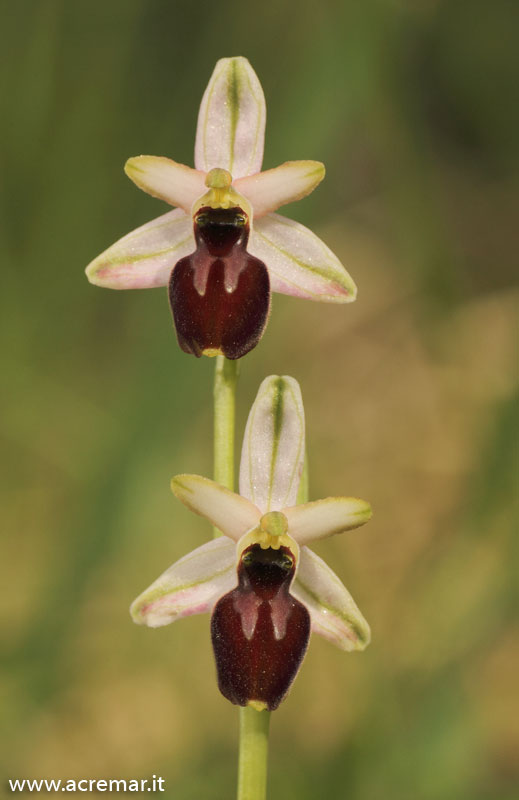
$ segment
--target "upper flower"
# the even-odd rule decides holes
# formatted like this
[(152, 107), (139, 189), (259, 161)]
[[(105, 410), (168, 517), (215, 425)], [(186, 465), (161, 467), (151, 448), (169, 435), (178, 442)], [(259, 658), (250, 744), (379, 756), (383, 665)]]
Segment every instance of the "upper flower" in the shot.
[(196, 613), (212, 612), (211, 629), (220, 689), (233, 703), (275, 709), (286, 694), (304, 656), (311, 629), (345, 650), (362, 650), (370, 641), (370, 629), (339, 577), (306, 545), (316, 540), (360, 526), (372, 516), (368, 503), (352, 497), (334, 497), (296, 505), (305, 452), (304, 413), (299, 386), (293, 378), (272, 376), (263, 381), (249, 415), (243, 443), (240, 472), (240, 495), (198, 475), (181, 475), (172, 479), (173, 493), (192, 510), (205, 517), (225, 534), (203, 545), (179, 560), (133, 602), (131, 610), (134, 621), (155, 628)]
[(125, 173), (142, 189), (176, 208), (120, 239), (88, 265), (86, 273), (92, 283), (113, 289), (144, 288), (169, 285), (169, 295), (180, 346), (194, 355), (222, 353), (230, 358), (239, 358), (256, 345), (266, 325), (270, 304), (270, 290), (309, 299), (340, 303), (355, 300), (356, 288), (348, 273), (327, 246), (305, 226), (271, 212), (310, 193), (325, 176), (324, 165), (316, 161), (291, 161), (261, 173), (266, 111), (262, 85), (245, 57), (219, 59), (203, 97), (199, 113), (195, 147), (195, 170), (164, 157), (142, 155), (128, 160)]

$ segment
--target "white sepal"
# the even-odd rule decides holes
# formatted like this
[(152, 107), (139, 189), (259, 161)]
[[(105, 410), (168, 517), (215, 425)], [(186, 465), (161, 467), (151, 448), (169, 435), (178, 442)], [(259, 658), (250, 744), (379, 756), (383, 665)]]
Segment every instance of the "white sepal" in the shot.
[(173, 268), (179, 259), (194, 251), (195, 245), (192, 220), (182, 209), (175, 209), (149, 222), (126, 235), (102, 253), (87, 266), (86, 273), (89, 281), (96, 285), (113, 289), (134, 289), (153, 288), (167, 285)]
[(272, 291), (312, 300), (337, 303), (346, 303), (355, 300), (356, 288), (353, 281), (333, 252), (311, 231), (299, 223), (277, 214), (267, 214), (256, 222), (250, 237), (248, 250), (255, 256), (268, 265)]
[(311, 616), (312, 631), (326, 638), (341, 649), (348, 651), (362, 651), (370, 643), (370, 628), (351, 596), (339, 578), (327, 565), (323, 560), (307, 547), (302, 547), (296, 577), (290, 590), (293, 595), (305, 605)]
[(260, 83), (248, 60), (244, 57), (222, 58), (217, 63), (204, 94), (199, 112), (195, 146), (195, 167), (208, 173), (213, 168), (227, 169), (235, 179), (258, 172), (261, 168), (263, 156), (266, 110), (264, 94)]
[(139, 624), (144, 624), (150, 627), (159, 627), (175, 621), (180, 618), (201, 613), (210, 612), (219, 598), (236, 586), (237, 580), (235, 565), (235, 543), (227, 537), (219, 537), (192, 551), (175, 563), (133, 602), (130, 611), (133, 620)]
[(240, 471), (240, 494), (250, 499), (263, 512), (280, 510), (295, 503), (303, 466), (305, 450), (305, 433), (304, 412), (299, 384), (291, 377), (270, 376), (263, 381), (249, 415), (244, 435)]

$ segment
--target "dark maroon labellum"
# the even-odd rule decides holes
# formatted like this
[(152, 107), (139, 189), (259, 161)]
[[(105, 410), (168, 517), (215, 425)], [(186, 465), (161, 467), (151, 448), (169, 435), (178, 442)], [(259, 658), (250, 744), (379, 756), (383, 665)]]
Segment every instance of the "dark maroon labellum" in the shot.
[(260, 339), (267, 321), (270, 303), (270, 284), (267, 270), (263, 262), (249, 254), (246, 249), (249, 232), (247, 217), (239, 207), (229, 209), (202, 207), (196, 216), (194, 226), (196, 251), (178, 261), (172, 272), (169, 284), (169, 297), (180, 347), (185, 351), (198, 357), (205, 353), (212, 355), (220, 353), (231, 359), (240, 358), (252, 349)]
[(288, 548), (262, 550), (260, 545), (253, 545), (244, 551), (238, 569), (238, 586), (219, 600), (214, 609), (211, 622), (212, 641), (216, 662), (219, 688), (222, 694), (234, 704), (245, 706), (251, 701), (262, 703), (270, 710), (276, 709), (286, 694), (300, 666), (306, 650), (310, 633), (310, 616), (305, 606), (288, 593), (295, 569), (295, 561)]

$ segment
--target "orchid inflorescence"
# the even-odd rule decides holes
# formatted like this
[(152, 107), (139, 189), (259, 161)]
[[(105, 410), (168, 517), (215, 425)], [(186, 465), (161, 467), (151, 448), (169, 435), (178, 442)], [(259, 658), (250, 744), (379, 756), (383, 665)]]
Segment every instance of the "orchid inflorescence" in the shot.
[[(144, 155), (128, 159), (125, 172), (144, 191), (177, 207), (120, 239), (86, 268), (90, 282), (113, 289), (167, 287), (179, 344), (186, 353), (239, 359), (251, 350), (261, 338), (269, 316), (271, 291), (324, 302), (344, 303), (356, 299), (356, 286), (337, 258), (315, 234), (300, 224), (272, 212), (311, 193), (324, 177), (324, 166), (318, 161), (291, 161), (261, 173), (266, 114), (263, 90), (249, 62), (242, 57), (218, 60), (203, 97), (198, 117), (194, 169), (165, 158)], [(273, 711), (285, 697), (303, 660), (311, 632), (318, 633), (346, 651), (361, 650), (369, 643), (370, 629), (339, 577), (307, 546), (311, 542), (361, 526), (372, 516), (368, 503), (352, 497), (331, 497), (310, 503), (298, 493), (305, 459), (305, 423), (300, 387), (293, 378), (272, 376), (263, 381), (249, 415), (243, 442), (238, 493), (199, 475), (178, 475), (170, 482), (174, 495), (192, 510), (210, 521), (222, 534), (177, 561), (132, 603), (131, 613), (135, 622), (156, 628), (193, 614), (211, 613), (211, 634), (220, 691), (234, 704)]]

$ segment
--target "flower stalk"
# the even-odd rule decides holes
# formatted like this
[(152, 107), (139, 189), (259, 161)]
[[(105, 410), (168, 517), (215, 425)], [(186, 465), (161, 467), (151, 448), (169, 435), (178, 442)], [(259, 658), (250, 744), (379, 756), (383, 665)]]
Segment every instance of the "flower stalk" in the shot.
[(214, 480), (232, 491), (234, 490), (234, 456), (235, 434), (235, 398), (238, 375), (238, 362), (219, 355), (216, 359), (214, 382)]
[[(214, 383), (214, 480), (232, 491), (234, 490), (235, 400), (240, 361), (217, 356), (215, 368)], [(265, 710), (259, 711), (250, 706), (239, 709), (239, 751), (237, 800), (266, 800), (266, 789), (270, 712)], [(214, 537), (222, 534), (215, 526)]]
[(237, 800), (264, 800), (266, 796), (266, 789), (270, 711), (257, 711), (251, 707), (240, 708), (240, 740)]

